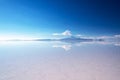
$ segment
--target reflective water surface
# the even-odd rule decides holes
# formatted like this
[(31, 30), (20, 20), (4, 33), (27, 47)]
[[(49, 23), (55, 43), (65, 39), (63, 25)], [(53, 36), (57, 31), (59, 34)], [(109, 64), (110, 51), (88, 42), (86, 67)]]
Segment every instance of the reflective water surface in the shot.
[(120, 47), (118, 43), (117, 45), (101, 42), (83, 42), (74, 44), (58, 42), (32, 42), (26, 42), (22, 41), (20, 42), (1, 42), (0, 45), (0, 80), (119, 80), (120, 78)]

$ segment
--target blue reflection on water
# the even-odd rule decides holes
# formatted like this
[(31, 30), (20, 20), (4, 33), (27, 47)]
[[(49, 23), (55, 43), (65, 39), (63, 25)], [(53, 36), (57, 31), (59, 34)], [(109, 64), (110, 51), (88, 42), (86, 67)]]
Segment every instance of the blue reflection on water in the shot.
[(57, 42), (45, 42), (33, 41), (24, 42), (26, 41), (23, 41), (19, 42), (2, 42), (0, 46), (0, 80), (47, 80), (116, 80), (120, 79), (120, 75), (119, 77), (120, 71), (120, 62), (119, 64), (120, 58), (120, 50), (119, 43), (111, 42), (82, 42), (71, 44), (72, 43), (61, 42), (55, 41)]

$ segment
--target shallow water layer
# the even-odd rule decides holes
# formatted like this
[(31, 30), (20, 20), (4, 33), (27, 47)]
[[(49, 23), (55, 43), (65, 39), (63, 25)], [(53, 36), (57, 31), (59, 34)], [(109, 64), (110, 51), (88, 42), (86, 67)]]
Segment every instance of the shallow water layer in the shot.
[(120, 52), (120, 46), (109, 45), (101, 44), (86, 43), (74, 44), (58, 42), (26, 42), (22, 41), (24, 42), (4, 42), (0, 43), (0, 80), (119, 80), (120, 78)]

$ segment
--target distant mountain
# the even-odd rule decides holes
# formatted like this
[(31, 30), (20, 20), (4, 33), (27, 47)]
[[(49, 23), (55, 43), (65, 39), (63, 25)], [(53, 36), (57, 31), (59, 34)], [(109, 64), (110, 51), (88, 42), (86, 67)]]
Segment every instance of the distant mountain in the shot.
[(51, 39), (35, 39), (32, 41), (54, 41)]
[(70, 43), (75, 43), (87, 41), (93, 41), (93, 39), (89, 39), (79, 38), (72, 36), (68, 38), (59, 39), (61, 40), (59, 41)]

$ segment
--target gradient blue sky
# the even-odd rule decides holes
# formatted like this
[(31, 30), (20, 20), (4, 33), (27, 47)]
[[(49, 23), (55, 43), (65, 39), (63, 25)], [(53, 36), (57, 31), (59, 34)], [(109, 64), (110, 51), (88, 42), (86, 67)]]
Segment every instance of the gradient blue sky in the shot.
[(120, 4), (119, 0), (0, 0), (0, 35), (25, 35), (34, 36), (49, 35), (55, 32), (63, 32), (63, 31), (68, 29), (72, 31), (74, 35), (75, 34), (95, 35), (111, 35), (120, 34), (120, 7), (119, 3)]

